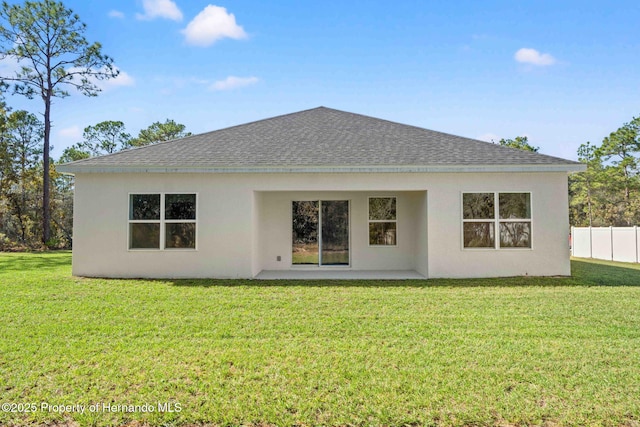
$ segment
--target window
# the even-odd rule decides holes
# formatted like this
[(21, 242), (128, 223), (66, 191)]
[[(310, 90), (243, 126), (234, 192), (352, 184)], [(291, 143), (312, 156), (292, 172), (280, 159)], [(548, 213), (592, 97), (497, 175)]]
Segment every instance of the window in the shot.
[(397, 228), (396, 205), (396, 197), (370, 197), (368, 200), (369, 204), (368, 208), (369, 214), (368, 220), (369, 228), (369, 244), (373, 246), (395, 246), (397, 243)]
[(462, 193), (463, 243), (463, 248), (531, 248), (531, 193), (494, 193)]
[(168, 194), (130, 194), (129, 199), (129, 249), (196, 249), (196, 194)]

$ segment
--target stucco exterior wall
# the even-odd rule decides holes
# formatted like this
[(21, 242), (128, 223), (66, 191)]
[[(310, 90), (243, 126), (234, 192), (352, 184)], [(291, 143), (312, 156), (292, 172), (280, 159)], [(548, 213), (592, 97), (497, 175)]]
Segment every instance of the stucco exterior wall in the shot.
[[(356, 270), (416, 270), (416, 250), (419, 243), (416, 237), (419, 225), (418, 210), (420, 203), (426, 196), (425, 192), (381, 191), (361, 191), (357, 192), (345, 191), (304, 191), (290, 192), (261, 192), (262, 203), (260, 220), (258, 228), (261, 258), (261, 270), (283, 270), (292, 268), (292, 203), (297, 200), (348, 200), (350, 204), (350, 251), (351, 263), (349, 268)], [(368, 234), (368, 197), (396, 197), (397, 209), (397, 244), (393, 246), (370, 246)], [(293, 268), (300, 269), (317, 267), (297, 265)], [(328, 266), (324, 268), (346, 268), (343, 266)], [(426, 251), (426, 240), (420, 242)], [(281, 261), (277, 261), (277, 256), (281, 256)], [(422, 226), (426, 229), (426, 220)]]
[[(221, 179), (203, 174), (78, 174), (76, 179), (74, 211), (73, 274), (83, 276), (124, 277), (229, 277), (252, 277), (252, 191), (240, 191), (230, 176)], [(128, 234), (129, 194), (159, 192), (197, 193), (197, 250), (128, 250)]]
[[(190, 277), (251, 278), (264, 269), (289, 269), (291, 256), (291, 199), (339, 199), (351, 201), (351, 269), (411, 269), (429, 277), (480, 277), (526, 275), (570, 275), (568, 244), (568, 205), (566, 173), (485, 173), (311, 174), (90, 174), (76, 174), (74, 225), (73, 273), (80, 276), (173, 278)], [(473, 191), (531, 191), (532, 213), (532, 249), (464, 250), (462, 246), (461, 193)], [(128, 250), (128, 194), (156, 192), (198, 193), (196, 250)], [(367, 196), (394, 195), (398, 197), (398, 247), (374, 248), (368, 246), (367, 229)]]
[[(429, 278), (491, 277), (527, 275), (538, 276), (570, 276), (568, 201), (567, 175), (563, 173), (517, 174), (462, 174), (455, 176), (437, 176), (432, 180), (428, 194), (428, 218)], [(532, 238), (532, 249), (463, 249), (461, 220), (462, 200), (461, 193), (466, 192), (527, 192), (531, 192)]]

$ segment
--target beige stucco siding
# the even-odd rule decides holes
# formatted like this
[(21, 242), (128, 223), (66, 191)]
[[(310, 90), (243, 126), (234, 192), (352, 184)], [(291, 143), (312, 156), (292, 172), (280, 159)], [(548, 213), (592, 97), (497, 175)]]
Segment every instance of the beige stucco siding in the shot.
[[(76, 174), (73, 273), (83, 276), (126, 277), (238, 277), (249, 278), (264, 270), (291, 269), (291, 201), (307, 199), (350, 200), (351, 242), (351, 270), (414, 270), (428, 277), (476, 277), (522, 275), (566, 275), (570, 274), (567, 242), (568, 230), (567, 173), (479, 173), (289, 174), (218, 174), (202, 173), (180, 174), (90, 174)], [(533, 248), (521, 250), (462, 250), (461, 193), (469, 191), (531, 191)], [(128, 194), (154, 192), (181, 192), (198, 194), (197, 221), (197, 250), (163, 251), (128, 251)], [(372, 247), (368, 245), (367, 198), (375, 195), (392, 195), (398, 197), (398, 245), (394, 247)]]

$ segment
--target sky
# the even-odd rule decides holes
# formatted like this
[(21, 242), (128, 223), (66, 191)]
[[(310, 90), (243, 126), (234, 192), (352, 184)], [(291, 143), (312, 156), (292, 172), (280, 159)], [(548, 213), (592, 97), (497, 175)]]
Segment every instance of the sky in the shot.
[[(524, 136), (543, 153), (575, 160), (578, 146), (588, 141), (599, 144), (604, 137), (640, 113), (640, 3), (636, 0), (598, 1), (548, 0), (364, 1), (164, 0), (63, 1), (87, 24), (86, 39), (101, 42), (104, 53), (112, 57), (121, 75), (101, 84), (103, 90), (98, 97), (86, 97), (78, 93), (55, 101), (52, 112), (52, 157), (59, 157), (65, 147), (82, 140), (82, 129), (106, 120), (121, 120), (132, 135), (156, 121), (174, 120), (196, 134), (274, 116), (324, 106), (487, 141)], [(6, 100), (11, 107), (42, 113), (42, 101), (10, 96)], [(0, 74), (11, 70), (11, 63), (0, 60)]]

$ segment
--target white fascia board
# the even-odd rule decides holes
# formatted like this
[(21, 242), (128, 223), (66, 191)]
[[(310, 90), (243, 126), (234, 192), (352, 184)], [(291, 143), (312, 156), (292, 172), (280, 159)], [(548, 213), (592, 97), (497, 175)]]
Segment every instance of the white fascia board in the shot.
[(265, 167), (261, 166), (251, 167), (176, 167), (154, 166), (132, 166), (128, 167), (116, 166), (85, 166), (68, 164), (55, 166), (57, 171), (68, 174), (83, 173), (453, 173), (468, 173), (525, 172), (580, 172), (586, 170), (586, 165), (582, 164), (497, 165), (447, 165), (387, 166), (301, 166)]

